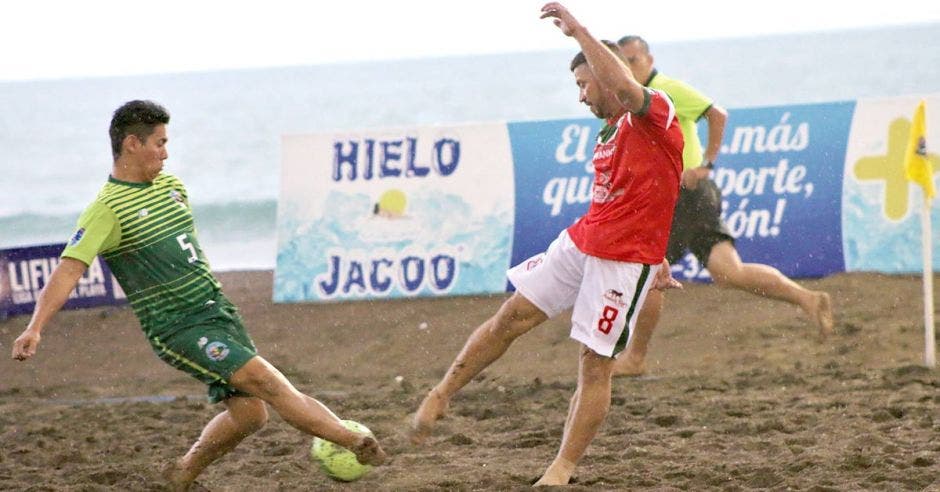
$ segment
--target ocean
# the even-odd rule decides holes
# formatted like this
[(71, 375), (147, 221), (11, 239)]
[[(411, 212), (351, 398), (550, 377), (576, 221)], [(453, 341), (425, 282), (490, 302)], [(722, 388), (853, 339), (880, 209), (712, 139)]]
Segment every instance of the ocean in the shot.
[[(4, 177), (0, 185), (0, 248), (67, 241), (80, 211), (93, 199), (110, 172), (111, 158), (107, 130), (112, 111), (128, 99), (152, 99), (166, 106), (172, 114), (167, 170), (181, 177), (188, 186), (202, 243), (215, 270), (273, 269), (276, 257), (276, 212), (280, 170), (280, 136), (285, 135), (421, 125), (583, 117), (589, 114), (577, 101), (578, 93), (567, 67), (576, 49), (571, 50), (307, 66), (122, 77), (0, 82), (0, 163)], [(727, 108), (836, 101), (940, 92), (940, 23), (815, 33), (654, 44), (652, 48), (659, 71), (689, 82)]]

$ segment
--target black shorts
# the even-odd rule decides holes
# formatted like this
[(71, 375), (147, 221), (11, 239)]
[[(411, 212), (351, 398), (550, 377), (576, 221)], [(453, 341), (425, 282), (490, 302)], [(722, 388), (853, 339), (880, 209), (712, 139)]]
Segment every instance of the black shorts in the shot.
[(727, 226), (721, 219), (721, 194), (716, 184), (710, 179), (701, 180), (695, 190), (682, 188), (676, 206), (667, 249), (666, 258), (672, 265), (685, 255), (686, 250), (690, 250), (703, 267), (707, 267), (708, 258), (713, 246), (723, 241), (735, 242)]

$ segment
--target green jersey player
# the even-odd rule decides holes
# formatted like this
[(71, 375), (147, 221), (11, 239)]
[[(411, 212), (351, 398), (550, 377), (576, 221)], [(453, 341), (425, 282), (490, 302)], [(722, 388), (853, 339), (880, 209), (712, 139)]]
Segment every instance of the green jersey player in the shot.
[(178, 178), (162, 171), (167, 152), (169, 113), (154, 101), (130, 101), (115, 111), (109, 128), (114, 161), (110, 177), (92, 204), (80, 216), (77, 229), (62, 254), (62, 258), (41, 293), (28, 326), (14, 342), (12, 357), (22, 362), (35, 354), (42, 330), (65, 302), (92, 260), (100, 253), (124, 290), (157, 357), (207, 384), (210, 402), (222, 402), (226, 409), (210, 421), (186, 455), (165, 467), (164, 475), (173, 489), (186, 490), (204, 468), (236, 446), (243, 439), (263, 426), (268, 418), (266, 402), (297, 430), (349, 447), (363, 464), (382, 464), (386, 455), (373, 437), (348, 430), (327, 407), (299, 391), (275, 368), (258, 354), (235, 307), (226, 299), (199, 245), (186, 189)]

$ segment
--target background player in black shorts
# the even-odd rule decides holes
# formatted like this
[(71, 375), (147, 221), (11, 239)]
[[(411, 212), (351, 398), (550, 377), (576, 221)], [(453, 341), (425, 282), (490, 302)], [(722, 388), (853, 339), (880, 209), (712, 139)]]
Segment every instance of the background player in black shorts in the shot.
[[(826, 293), (804, 288), (770, 265), (742, 262), (734, 246), (734, 239), (720, 217), (721, 197), (719, 189), (708, 175), (718, 155), (726, 121), (726, 111), (688, 84), (661, 74), (655, 68), (647, 42), (638, 36), (625, 36), (617, 42), (636, 79), (651, 88), (663, 90), (673, 99), (685, 142), (682, 188), (675, 211), (666, 258), (671, 264), (681, 259), (687, 250), (692, 252), (701, 264), (708, 269), (715, 283), (720, 287), (735, 288), (768, 298), (784, 301), (800, 307), (817, 326), (822, 337), (828, 336), (834, 330), (830, 296)], [(620, 354), (614, 368), (614, 375), (636, 376), (646, 373), (645, 359), (651, 337), (662, 311), (663, 291), (650, 291), (638, 316), (636, 327), (627, 349)], [(703, 150), (694, 124), (704, 116), (708, 125), (708, 142)]]

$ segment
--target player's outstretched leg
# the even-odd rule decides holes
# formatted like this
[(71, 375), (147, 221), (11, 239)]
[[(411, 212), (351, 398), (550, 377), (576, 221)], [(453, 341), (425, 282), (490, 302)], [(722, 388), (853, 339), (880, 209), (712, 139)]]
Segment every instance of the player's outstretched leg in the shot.
[(605, 419), (610, 407), (613, 358), (599, 355), (587, 347), (582, 345), (580, 359), (578, 387), (571, 401), (560, 448), (556, 457), (535, 485), (539, 486), (562, 485), (568, 484), (576, 466)]
[(643, 305), (639, 311), (633, 333), (625, 350), (617, 355), (613, 368), (614, 376), (634, 377), (643, 375), (647, 373), (646, 358), (650, 341), (661, 314), (665, 297), (662, 290), (650, 289)]
[(422, 401), (414, 416), (409, 433), (409, 437), (412, 443), (417, 445), (423, 444), (432, 433), (435, 422), (444, 416), (449, 406), (449, 397), (445, 397), (441, 395), (437, 387), (431, 389)]
[(386, 460), (386, 455), (377, 441), (372, 437), (349, 430), (342, 423), (339, 418), (320, 402), (300, 392), (274, 367), (260, 356), (256, 356), (234, 373), (229, 382), (233, 387), (264, 400), (289, 424), (305, 433), (333, 442), (354, 452), (361, 464), (380, 465)]
[(430, 435), (436, 421), (444, 415), (454, 394), (504, 353), (515, 339), (547, 319), (546, 315), (527, 299), (517, 292), (504, 303), (496, 314), (475, 329), (441, 381), (425, 397), (415, 414), (410, 433), (410, 440), (415, 444), (423, 444)]
[(709, 255), (708, 269), (717, 286), (735, 288), (765, 297), (784, 301), (799, 306), (810, 320), (817, 325), (819, 334), (823, 339), (833, 333), (834, 323), (830, 296), (824, 292), (806, 289), (784, 275), (772, 266), (754, 263), (743, 263), (733, 245), (727, 240), (714, 245)]
[(250, 397), (233, 397), (223, 401), (227, 409), (214, 417), (206, 426), (198, 439), (184, 457), (164, 467), (163, 474), (171, 489), (183, 491), (188, 490), (195, 479), (209, 464), (233, 449), (246, 437), (264, 426), (268, 418), (266, 407), (261, 399)]

